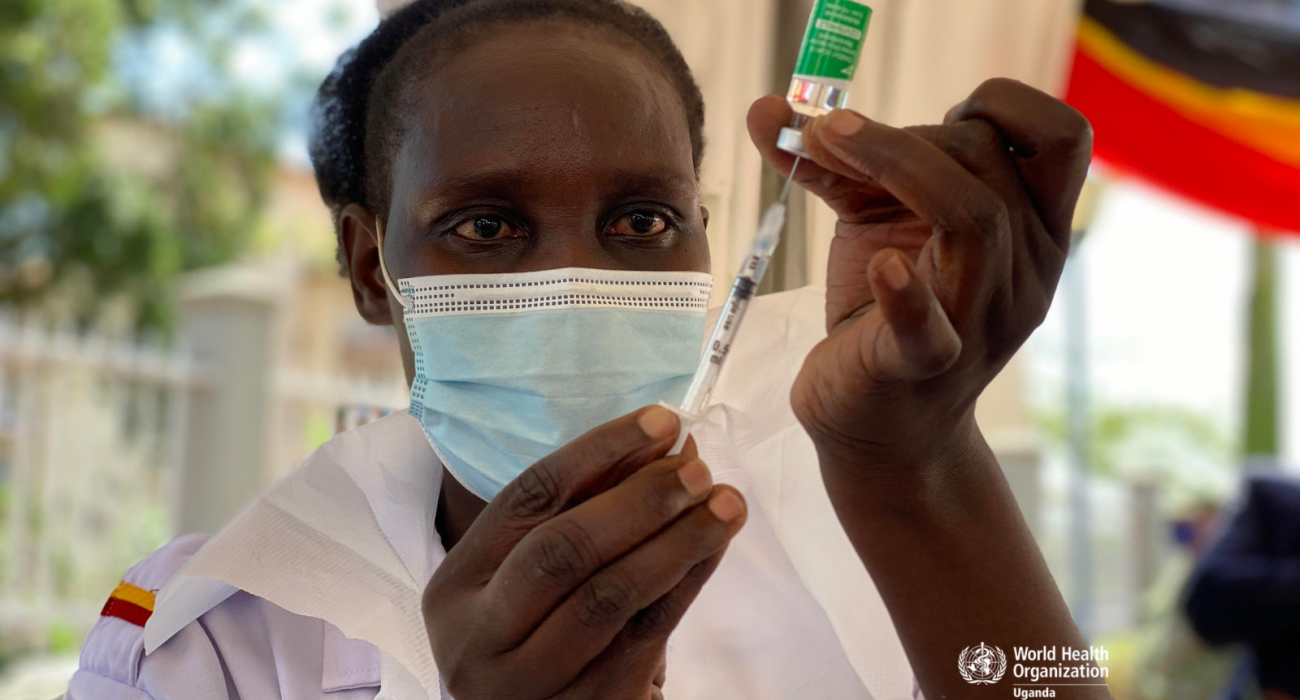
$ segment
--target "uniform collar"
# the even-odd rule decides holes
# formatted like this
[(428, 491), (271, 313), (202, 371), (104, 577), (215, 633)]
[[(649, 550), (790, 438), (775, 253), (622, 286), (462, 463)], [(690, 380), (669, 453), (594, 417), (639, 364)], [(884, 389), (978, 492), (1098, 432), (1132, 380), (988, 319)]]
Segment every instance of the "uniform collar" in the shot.
[[(424, 688), (437, 688), (438, 680), (419, 606), (424, 585), (445, 554), (433, 524), (443, 472), (418, 421), (401, 412), (335, 437), (277, 483), (203, 547), (159, 593), (154, 614), (145, 628), (145, 649), (148, 654), (188, 624), (240, 589), (296, 614), (323, 619), (347, 638), (371, 644), (405, 668)], [(325, 653), (347, 654), (354, 646), (329, 642)]]

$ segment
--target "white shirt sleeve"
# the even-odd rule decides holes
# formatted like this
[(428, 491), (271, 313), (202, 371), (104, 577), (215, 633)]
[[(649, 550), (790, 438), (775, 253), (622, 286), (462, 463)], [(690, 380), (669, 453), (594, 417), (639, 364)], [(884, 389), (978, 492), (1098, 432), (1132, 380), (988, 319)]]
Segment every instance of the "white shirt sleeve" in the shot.
[(145, 692), (135, 687), (85, 669), (81, 669), (76, 672), (71, 680), (68, 691), (62, 700), (156, 700)]

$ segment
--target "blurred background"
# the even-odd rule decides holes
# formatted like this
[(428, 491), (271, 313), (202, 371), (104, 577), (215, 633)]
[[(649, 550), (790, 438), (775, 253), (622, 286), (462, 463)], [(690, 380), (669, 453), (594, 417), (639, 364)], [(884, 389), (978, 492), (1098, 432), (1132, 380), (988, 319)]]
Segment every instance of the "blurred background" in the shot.
[[(334, 60), (401, 2), (387, 0), (7, 0), (0, 4), (0, 700), (56, 697), (74, 670), (79, 646), (126, 567), (179, 533), (214, 532), (259, 491), (335, 433), (406, 406), (407, 397), (392, 331), (363, 324), (334, 260), (335, 238), (305, 155), (309, 102)], [(1067, 99), (1094, 121), (1098, 155), (1076, 223), (1075, 248), (1049, 318), (982, 400), (978, 416), (1071, 608), (1089, 640), (1108, 648), (1112, 690), (1118, 698), (1213, 698), (1239, 664), (1238, 648), (1210, 648), (1194, 634), (1178, 608), (1184, 584), (1250, 473), (1300, 474), (1300, 236), (1300, 0), (879, 0), (850, 105), (889, 124), (933, 123), (989, 76), (1012, 76)], [(743, 116), (754, 97), (785, 92), (812, 0), (642, 0), (672, 31), (705, 91), (709, 149), (701, 178), (717, 277), (729, 279), (782, 176), (765, 170), (743, 130)], [(833, 217), (823, 205), (795, 193), (788, 235), (764, 285), (767, 292), (823, 283)]]

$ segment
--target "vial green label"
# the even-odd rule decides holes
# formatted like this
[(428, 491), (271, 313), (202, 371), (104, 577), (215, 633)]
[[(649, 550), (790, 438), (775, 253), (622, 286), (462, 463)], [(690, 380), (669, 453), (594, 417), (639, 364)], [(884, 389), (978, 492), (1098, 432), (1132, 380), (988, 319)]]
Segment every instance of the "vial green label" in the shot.
[(795, 74), (841, 80), (851, 80), (859, 59), (872, 13), (871, 7), (849, 0), (817, 0), (810, 18), (800, 52)]

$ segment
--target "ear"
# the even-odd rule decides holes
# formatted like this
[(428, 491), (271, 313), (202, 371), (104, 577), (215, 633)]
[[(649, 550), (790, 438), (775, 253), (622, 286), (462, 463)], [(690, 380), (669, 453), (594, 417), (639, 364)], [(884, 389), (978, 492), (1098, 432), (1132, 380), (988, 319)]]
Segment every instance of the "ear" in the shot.
[(350, 281), (357, 310), (364, 320), (375, 325), (393, 325), (388, 289), (384, 282), (379, 260), (378, 236), (375, 218), (368, 210), (357, 204), (349, 204), (339, 215), (339, 234), (346, 271)]

